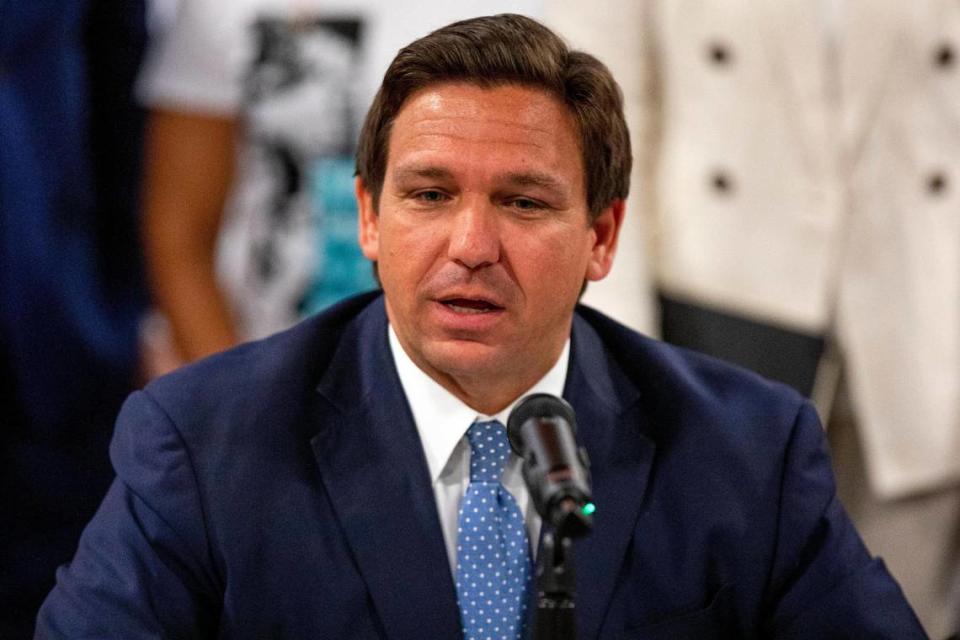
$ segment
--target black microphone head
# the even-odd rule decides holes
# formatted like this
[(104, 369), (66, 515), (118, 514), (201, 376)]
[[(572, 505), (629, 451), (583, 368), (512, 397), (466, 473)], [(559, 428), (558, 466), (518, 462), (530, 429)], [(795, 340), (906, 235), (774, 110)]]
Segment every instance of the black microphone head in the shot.
[(570, 426), (574, 434), (576, 433), (576, 422), (574, 410), (566, 401), (559, 397), (545, 393), (535, 393), (522, 398), (513, 409), (508, 417), (507, 430), (511, 448), (519, 455), (523, 455), (523, 445), (521, 433), (522, 426), (531, 418), (557, 417), (566, 421)]

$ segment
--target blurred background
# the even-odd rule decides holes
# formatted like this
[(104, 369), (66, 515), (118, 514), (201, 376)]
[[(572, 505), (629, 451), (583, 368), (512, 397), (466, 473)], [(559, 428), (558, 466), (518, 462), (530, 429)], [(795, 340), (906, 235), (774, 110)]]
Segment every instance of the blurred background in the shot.
[(960, 516), (960, 4), (954, 0), (540, 0), (442, 2), (438, 0), (0, 0), (0, 396), (3, 402), (0, 465), (0, 638), (31, 637), (34, 614), (113, 477), (107, 455), (113, 420), (125, 396), (155, 376), (239, 342), (272, 334), (344, 297), (375, 286), (357, 246), (352, 161), (359, 127), (388, 62), (403, 44), (455, 19), (510, 10), (537, 18), (608, 64), (623, 88), (636, 157), (628, 214), (613, 274), (588, 290), (584, 300), (638, 330), (745, 366), (791, 385), (813, 399), (828, 431), (841, 497), (872, 552), (884, 558), (933, 639), (957, 631)]

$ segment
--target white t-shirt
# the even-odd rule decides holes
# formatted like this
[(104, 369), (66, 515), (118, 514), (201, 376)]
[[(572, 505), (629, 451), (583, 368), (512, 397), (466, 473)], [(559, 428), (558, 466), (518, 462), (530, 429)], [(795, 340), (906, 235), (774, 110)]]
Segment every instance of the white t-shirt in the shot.
[(304, 316), (350, 294), (375, 286), (369, 263), (361, 256), (356, 240), (356, 211), (353, 193), (354, 154), (360, 126), (385, 71), (399, 48), (437, 28), (461, 18), (503, 12), (521, 13), (537, 18), (542, 17), (544, 0), (460, 0), (456, 2), (413, 0), (183, 0), (167, 33), (155, 41), (140, 82), (139, 93), (147, 106), (239, 118), (242, 124), (237, 169), (218, 245), (218, 276), (238, 320), (243, 338), (257, 338), (284, 328)]

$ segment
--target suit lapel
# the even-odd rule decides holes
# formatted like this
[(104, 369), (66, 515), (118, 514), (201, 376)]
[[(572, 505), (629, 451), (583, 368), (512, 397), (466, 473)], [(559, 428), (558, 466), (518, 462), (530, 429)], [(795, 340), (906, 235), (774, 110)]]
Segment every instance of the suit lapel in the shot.
[(370, 306), (348, 328), (317, 390), (322, 398), (316, 416), (320, 429), (311, 442), (324, 486), (388, 638), (457, 638), (461, 632), (455, 593), (424, 453), (389, 351), (386, 320), (382, 298)]
[(594, 501), (597, 506), (592, 534), (574, 543), (574, 556), (576, 573), (578, 626), (585, 638), (597, 638), (605, 617), (639, 514), (655, 449), (653, 442), (642, 434), (642, 420), (639, 410), (639, 391), (608, 357), (596, 332), (580, 316), (575, 316), (572, 340), (572, 357), (564, 395), (576, 411), (578, 426), (577, 440), (585, 447), (590, 458)]

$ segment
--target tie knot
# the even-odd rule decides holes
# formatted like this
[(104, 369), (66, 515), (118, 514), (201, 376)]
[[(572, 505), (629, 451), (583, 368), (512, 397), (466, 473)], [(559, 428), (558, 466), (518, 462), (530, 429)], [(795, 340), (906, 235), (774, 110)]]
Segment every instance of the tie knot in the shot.
[(505, 427), (497, 420), (487, 422), (475, 422), (468, 430), (467, 435), (471, 450), (470, 471), (470, 482), (493, 483), (499, 483), (510, 452), (510, 448)]

